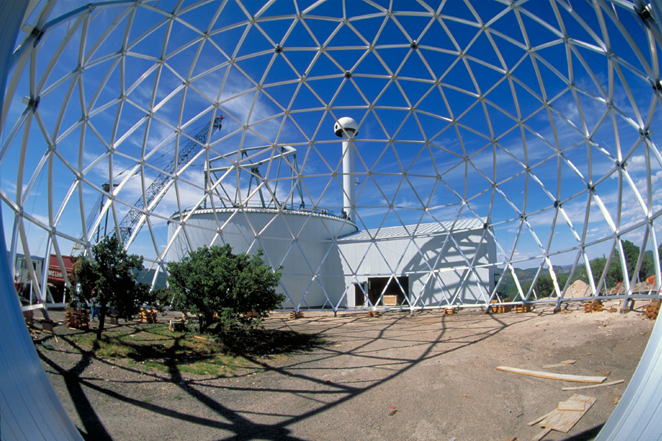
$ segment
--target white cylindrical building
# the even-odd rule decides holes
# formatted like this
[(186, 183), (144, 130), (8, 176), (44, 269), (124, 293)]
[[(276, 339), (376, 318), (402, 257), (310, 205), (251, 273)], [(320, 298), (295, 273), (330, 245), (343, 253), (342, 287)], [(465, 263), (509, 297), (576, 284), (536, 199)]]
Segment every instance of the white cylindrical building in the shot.
[(191, 212), (179, 213), (172, 216), (169, 222), (169, 237), (174, 239), (168, 253), (168, 261), (179, 261), (191, 251), (203, 246), (230, 244), (234, 253), (255, 253), (260, 247), (264, 252), (264, 259), (268, 265), (277, 268), (281, 267), (282, 275), (278, 291), (287, 295), (288, 299), (281, 307), (287, 309), (334, 307), (340, 304), (346, 307), (347, 297), (343, 297), (346, 287), (342, 260), (334, 244), (337, 238), (357, 232), (357, 226), (346, 219), (323, 213), (300, 210), (286, 210), (242, 207), (236, 208), (198, 209)]

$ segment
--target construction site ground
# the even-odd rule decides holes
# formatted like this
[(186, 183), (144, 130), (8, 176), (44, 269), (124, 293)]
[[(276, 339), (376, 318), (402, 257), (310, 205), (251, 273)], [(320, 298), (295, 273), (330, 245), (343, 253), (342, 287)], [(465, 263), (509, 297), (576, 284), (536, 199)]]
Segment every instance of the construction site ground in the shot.
[[(582, 303), (572, 303), (565, 311), (554, 314), (551, 306), (539, 307), (528, 313), (483, 314), (478, 310), (464, 310), (448, 316), (441, 311), (389, 312), (373, 318), (364, 313), (305, 313), (303, 318), (291, 319), (290, 313), (276, 313), (266, 320), (266, 327), (318, 335), (318, 344), (300, 348), (287, 354), (272, 354), (269, 348), (251, 358), (249, 364), (224, 377), (186, 374), (173, 367), (165, 373), (127, 359), (101, 358), (70, 343), (73, 331), (62, 325), (55, 327), (55, 336), (43, 332), (35, 336), (35, 344), (47, 373), (68, 414), (86, 440), (195, 441), (227, 439), (248, 440), (480, 440), (533, 439), (544, 429), (528, 423), (552, 410), (576, 393), (596, 398), (595, 403), (568, 433), (552, 431), (543, 440), (592, 439), (612, 412), (632, 377), (655, 323), (640, 312), (647, 302), (639, 301), (633, 311), (613, 314), (605, 310), (619, 302), (606, 303), (603, 312), (585, 313)], [(501, 372), (495, 367), (502, 366), (585, 376), (607, 376), (607, 382), (626, 380), (620, 384), (575, 391), (562, 391), (563, 387), (588, 385)], [(574, 359), (576, 363), (544, 369), (544, 365), (559, 363)], [(64, 311), (51, 311), (51, 318), (63, 321)], [(171, 312), (158, 318), (162, 322), (182, 314)], [(140, 327), (134, 321), (113, 326)]]

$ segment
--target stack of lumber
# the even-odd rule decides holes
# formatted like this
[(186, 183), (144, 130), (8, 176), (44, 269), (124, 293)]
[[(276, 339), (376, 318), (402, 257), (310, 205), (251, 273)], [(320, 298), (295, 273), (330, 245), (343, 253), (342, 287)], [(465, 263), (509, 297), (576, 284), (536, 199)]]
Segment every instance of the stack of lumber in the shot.
[(584, 312), (587, 313), (601, 312), (603, 309), (603, 305), (601, 300), (599, 299), (594, 299), (596, 300), (589, 301), (584, 304)]
[(497, 300), (492, 300), (489, 310), (493, 313), (503, 313), (510, 312), (512, 309), (512, 305), (506, 305), (502, 304)]
[(23, 311), (23, 315), (26, 322), (26, 324), (29, 328), (33, 327), (34, 311), (32, 310), (26, 310), (28, 311)]
[(575, 394), (569, 399), (563, 402), (559, 402), (557, 408), (545, 415), (527, 424), (532, 426), (538, 423), (545, 429), (534, 438), (534, 440), (540, 440), (545, 437), (548, 433), (554, 430), (566, 433), (579, 421), (586, 412), (595, 402), (597, 398)]
[(515, 305), (515, 311), (516, 313), (520, 313), (531, 312), (531, 304), (525, 303), (520, 305)]
[(372, 311), (368, 311), (368, 317), (380, 317), (380, 312), (378, 311), (374, 311), (370, 310)]
[(46, 332), (53, 333), (54, 325), (55, 327), (55, 322), (52, 320), (44, 318), (40, 319), (40, 320), (42, 327), (43, 332)]
[(456, 314), (458, 311), (458, 309), (453, 307), (449, 308), (445, 308), (444, 310), (444, 314)]
[(186, 323), (185, 320), (181, 319), (177, 319), (173, 320), (170, 320), (169, 325), (169, 330), (172, 332), (179, 332), (184, 331)]
[(290, 315), (290, 318), (293, 319), (303, 318), (304, 317), (304, 313), (300, 311), (301, 312), (292, 311)]
[(662, 300), (652, 300), (650, 304), (644, 306), (644, 311), (647, 318), (654, 320), (656, 319), (659, 313), (660, 308), (662, 301)]
[(68, 328), (73, 329), (86, 329), (89, 327), (89, 323), (90, 319), (89, 310), (85, 309), (73, 308), (67, 308), (65, 315), (65, 323)]
[(156, 323), (157, 321), (157, 311), (156, 309), (148, 308), (141, 308), (139, 314), (139, 321), (143, 323)]

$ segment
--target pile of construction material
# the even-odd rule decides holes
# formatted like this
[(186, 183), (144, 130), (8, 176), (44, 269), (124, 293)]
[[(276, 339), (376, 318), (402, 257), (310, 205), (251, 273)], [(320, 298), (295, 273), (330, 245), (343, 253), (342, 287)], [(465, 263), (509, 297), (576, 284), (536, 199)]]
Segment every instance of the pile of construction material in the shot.
[(656, 319), (659, 313), (660, 307), (662, 300), (652, 300), (650, 304), (649, 304), (644, 307), (644, 311), (647, 318), (654, 320)]
[(23, 311), (23, 315), (26, 322), (26, 324), (28, 327), (29, 328), (33, 327), (34, 317), (34, 311), (32, 310), (26, 310), (28, 311)]
[[(505, 305), (501, 303), (497, 300), (496, 299), (491, 301), (491, 305), (489, 307), (489, 311), (493, 313), (506, 313), (511, 311), (512, 309), (512, 305)], [(510, 299), (506, 299), (507, 301)]]
[(382, 298), (383, 304), (386, 306), (398, 306), (397, 295), (388, 295), (384, 294)]
[(73, 329), (89, 329), (90, 311), (87, 309), (71, 308), (67, 308), (65, 314), (65, 324), (68, 328)]
[(586, 313), (590, 313), (601, 312), (603, 309), (603, 305), (601, 300), (599, 299), (594, 299), (594, 300), (586, 302), (584, 305), (584, 312)]
[(590, 286), (581, 280), (577, 280), (570, 286), (570, 290), (566, 291), (565, 298), (577, 298), (588, 297), (592, 294)]
[(54, 328), (56, 325), (55, 321), (45, 318), (41, 318), (40, 321), (42, 326), (42, 330), (43, 332), (54, 333)]
[(139, 314), (139, 322), (144, 323), (155, 323), (158, 321), (157, 317), (157, 313), (158, 313), (157, 309), (149, 308), (141, 308)]
[(526, 303), (519, 305), (515, 305), (515, 312), (518, 313), (522, 313), (531, 312), (532, 308), (531, 309), (531, 304), (527, 303)]
[[(632, 294), (645, 294), (647, 295), (653, 293), (655, 288), (653, 284), (652, 284), (645, 281), (640, 283), (636, 283), (631, 286)], [(616, 286), (609, 290), (608, 295), (623, 295), (628, 293), (624, 284), (619, 282)]]
[(170, 320), (169, 325), (169, 330), (172, 332), (181, 332), (185, 330), (186, 326), (186, 321), (183, 317), (182, 319), (178, 319)]

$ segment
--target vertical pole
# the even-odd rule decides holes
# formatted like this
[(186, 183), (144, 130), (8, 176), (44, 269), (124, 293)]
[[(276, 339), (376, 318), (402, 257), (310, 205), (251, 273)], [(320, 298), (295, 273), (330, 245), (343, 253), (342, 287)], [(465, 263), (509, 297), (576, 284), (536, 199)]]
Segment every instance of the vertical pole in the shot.
[(345, 131), (342, 136), (343, 170), (343, 188), (344, 192), (343, 199), (343, 210), (346, 216), (350, 220), (354, 221), (354, 205), (355, 201), (354, 184), (354, 167), (353, 136), (349, 137)]

